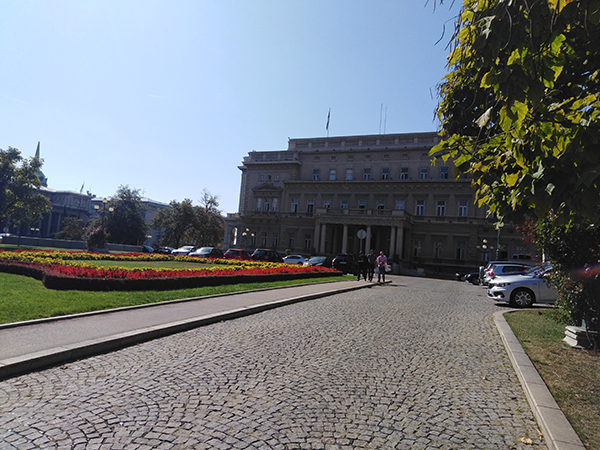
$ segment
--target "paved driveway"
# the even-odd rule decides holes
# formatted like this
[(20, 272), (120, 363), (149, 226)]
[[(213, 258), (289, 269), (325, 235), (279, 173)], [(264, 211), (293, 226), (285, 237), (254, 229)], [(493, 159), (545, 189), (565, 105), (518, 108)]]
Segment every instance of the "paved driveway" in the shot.
[(223, 322), (77, 362), (0, 382), (0, 449), (53, 448), (95, 448), (326, 449), (350, 448), (447, 449), (545, 449), (530, 409), (490, 316), (498, 307), (486, 299), (482, 288), (457, 282), (391, 276), (391, 285), (313, 300), (230, 321)]

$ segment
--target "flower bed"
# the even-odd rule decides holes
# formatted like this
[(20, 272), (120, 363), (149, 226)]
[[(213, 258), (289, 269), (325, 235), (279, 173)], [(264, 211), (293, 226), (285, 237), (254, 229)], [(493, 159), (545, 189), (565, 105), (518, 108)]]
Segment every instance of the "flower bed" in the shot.
[[(339, 274), (336, 270), (323, 268), (251, 261), (198, 258), (183, 256), (144, 254), (140, 253), (120, 254), (103, 254), (99, 253), (32, 250), (18, 250), (14, 251), (0, 251), (0, 271), (30, 276), (41, 279), (46, 287), (51, 289), (98, 290), (104, 291), (117, 290), (156, 290), (183, 289), (207, 286), (304, 278), (324, 277)], [(96, 266), (84, 260), (141, 261), (184, 261), (204, 265), (208, 263), (219, 266), (212, 267), (177, 269), (140, 267), (133, 268)]]

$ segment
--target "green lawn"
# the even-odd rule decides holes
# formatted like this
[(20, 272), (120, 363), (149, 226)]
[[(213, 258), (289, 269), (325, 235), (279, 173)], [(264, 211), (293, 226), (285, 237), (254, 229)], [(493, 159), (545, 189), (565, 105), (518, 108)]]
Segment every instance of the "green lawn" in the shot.
[(24, 276), (0, 273), (0, 323), (8, 323), (78, 313), (178, 299), (204, 296), (225, 293), (290, 285), (343, 280), (351, 277), (334, 277), (276, 282), (252, 283), (169, 291), (102, 292), (78, 291), (59, 291), (46, 289), (40, 281)]
[(567, 418), (587, 448), (600, 450), (600, 352), (573, 349), (562, 341), (565, 336), (565, 326), (553, 320), (554, 310), (528, 310), (505, 314), (504, 316)]

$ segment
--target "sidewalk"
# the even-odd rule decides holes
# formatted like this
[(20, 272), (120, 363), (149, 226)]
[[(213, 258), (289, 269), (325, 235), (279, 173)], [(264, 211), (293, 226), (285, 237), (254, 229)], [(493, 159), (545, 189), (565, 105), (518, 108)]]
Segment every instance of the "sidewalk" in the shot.
[(353, 280), (311, 284), (171, 301), (156, 304), (144, 305), (9, 324), (0, 325), (0, 379), (18, 375), (51, 366), (105, 352), (216, 322), (256, 313), (288, 304), (363, 288), (374, 287), (375, 283), (358, 282)]

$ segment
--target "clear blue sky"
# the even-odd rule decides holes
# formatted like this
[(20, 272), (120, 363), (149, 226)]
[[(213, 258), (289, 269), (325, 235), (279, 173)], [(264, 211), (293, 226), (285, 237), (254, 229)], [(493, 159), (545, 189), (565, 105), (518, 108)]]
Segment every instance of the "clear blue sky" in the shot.
[[(0, 148), (17, 147), (26, 158), (34, 155), (38, 140), (50, 188), (79, 191), (81, 186), (100, 197), (113, 195), (121, 184), (140, 190), (145, 197), (164, 202), (189, 198), (198, 204), (203, 188), (218, 196), (223, 213), (238, 211), (241, 160), (251, 150), (286, 150), (288, 138), (324, 137), (327, 114), (331, 107), (330, 136), (368, 134), (385, 133), (435, 131), (436, 86), (446, 73), (447, 46), (458, 9), (421, 0), (62, 0), (3, 0), (0, 15)], [(379, 122), (382, 103), (386, 121)]]

